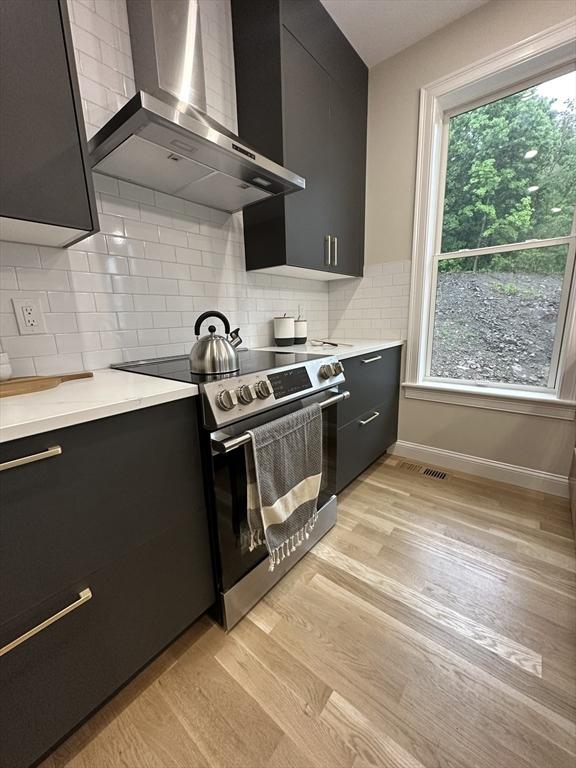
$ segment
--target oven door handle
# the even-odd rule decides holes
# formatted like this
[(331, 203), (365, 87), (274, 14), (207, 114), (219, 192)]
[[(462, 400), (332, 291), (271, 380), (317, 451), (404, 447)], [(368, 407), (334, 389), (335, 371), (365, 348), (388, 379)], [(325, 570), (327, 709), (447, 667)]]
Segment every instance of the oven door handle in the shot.
[[(237, 436), (231, 437), (223, 440), (219, 440), (212, 438), (211, 442), (213, 450), (218, 453), (225, 454), (237, 448), (250, 442), (251, 438), (249, 432), (244, 432)], [(349, 398), (351, 393), (346, 390), (326, 399), (320, 403), (322, 409), (335, 405)]]

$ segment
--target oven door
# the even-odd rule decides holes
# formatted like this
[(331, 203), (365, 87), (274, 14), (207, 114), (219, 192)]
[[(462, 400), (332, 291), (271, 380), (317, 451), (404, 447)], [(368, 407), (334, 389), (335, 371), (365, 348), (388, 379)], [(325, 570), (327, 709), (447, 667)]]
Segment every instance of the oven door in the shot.
[[(222, 593), (226, 592), (269, 556), (266, 546), (262, 545), (250, 552), (250, 534), (247, 518), (247, 483), (244, 444), (239, 445), (224, 454), (214, 449), (214, 444), (238, 435), (261, 424), (281, 417), (316, 402), (321, 403), (335, 397), (339, 390), (333, 388), (276, 408), (263, 414), (242, 421), (210, 435), (212, 450), (212, 475), (214, 494), (212, 504), (212, 519), (217, 545), (217, 561), (219, 565), (219, 588)], [(336, 404), (322, 408), (323, 467), (321, 487), (318, 503), (319, 511), (335, 496), (336, 476)]]

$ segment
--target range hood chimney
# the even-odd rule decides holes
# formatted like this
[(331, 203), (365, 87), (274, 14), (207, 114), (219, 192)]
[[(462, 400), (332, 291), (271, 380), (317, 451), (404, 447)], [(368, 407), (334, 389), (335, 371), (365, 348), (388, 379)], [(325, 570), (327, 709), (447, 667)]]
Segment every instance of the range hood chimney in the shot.
[(206, 93), (199, 7), (199, 0), (127, 0), (130, 34), (137, 93), (88, 143), (93, 170), (200, 204), (230, 212), (236, 211), (261, 200), (305, 188), (305, 179), (263, 156), (206, 114)]

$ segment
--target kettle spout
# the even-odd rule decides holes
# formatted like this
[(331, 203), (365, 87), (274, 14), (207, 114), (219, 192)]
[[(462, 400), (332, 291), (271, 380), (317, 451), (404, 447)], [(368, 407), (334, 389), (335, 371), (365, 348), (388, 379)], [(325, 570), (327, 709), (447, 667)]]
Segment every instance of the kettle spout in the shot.
[(242, 339), (239, 334), (239, 328), (234, 329), (236, 330), (231, 331), (230, 336), (230, 341), (231, 345), (235, 348), (239, 347), (242, 343)]

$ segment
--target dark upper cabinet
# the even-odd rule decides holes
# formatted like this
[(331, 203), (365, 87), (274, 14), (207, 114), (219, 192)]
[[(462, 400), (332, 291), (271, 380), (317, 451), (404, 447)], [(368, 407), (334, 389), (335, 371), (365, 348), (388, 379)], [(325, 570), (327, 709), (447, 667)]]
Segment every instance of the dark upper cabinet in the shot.
[(306, 178), (306, 190), (282, 198), (262, 202), (243, 210), (247, 270), (263, 269), (289, 275), (287, 268), (304, 268), (324, 272), (326, 278), (338, 275), (361, 275), (363, 270), (367, 103), (368, 72), (365, 66), (318, 0), (232, 0), (232, 9), (239, 131), (243, 139)]
[(66, 0), (1, 0), (0, 9), (0, 239), (56, 246), (69, 245), (98, 230), (96, 207), (91, 173), (87, 160), (86, 139), (67, 10)]

